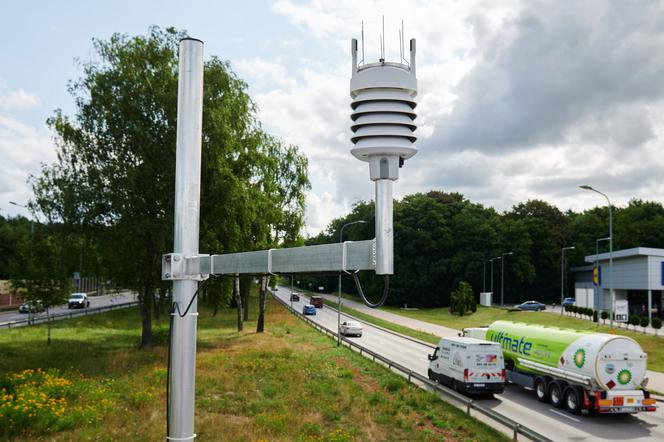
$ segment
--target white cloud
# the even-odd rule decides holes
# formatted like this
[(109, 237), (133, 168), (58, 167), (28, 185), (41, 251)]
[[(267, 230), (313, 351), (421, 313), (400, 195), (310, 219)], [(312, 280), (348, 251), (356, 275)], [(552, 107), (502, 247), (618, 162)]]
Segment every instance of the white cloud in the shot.
[(22, 89), (18, 89), (10, 92), (5, 95), (0, 95), (0, 110), (27, 110), (39, 104), (39, 98), (34, 94), (28, 93)]
[(24, 204), (32, 197), (32, 192), (26, 181), (30, 174), (38, 174), (40, 170), (40, 164), (53, 162), (56, 158), (54, 146), (46, 128), (34, 128), (12, 118), (0, 115), (0, 207), (4, 214), (11, 213), (26, 213), (24, 210), (9, 204), (9, 200)]

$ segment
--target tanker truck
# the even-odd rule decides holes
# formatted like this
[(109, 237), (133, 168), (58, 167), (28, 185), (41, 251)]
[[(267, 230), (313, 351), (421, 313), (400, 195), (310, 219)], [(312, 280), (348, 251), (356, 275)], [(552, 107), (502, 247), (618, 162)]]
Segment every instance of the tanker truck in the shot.
[(539, 401), (550, 402), (555, 408), (565, 408), (574, 415), (594, 411), (601, 413), (633, 413), (656, 410), (656, 402), (645, 389), (647, 383), (646, 372), (647, 355), (636, 341), (624, 336), (566, 329), (508, 321), (495, 321), (490, 326), (464, 329), (463, 335), (499, 343), (503, 350), (507, 381), (534, 390)]

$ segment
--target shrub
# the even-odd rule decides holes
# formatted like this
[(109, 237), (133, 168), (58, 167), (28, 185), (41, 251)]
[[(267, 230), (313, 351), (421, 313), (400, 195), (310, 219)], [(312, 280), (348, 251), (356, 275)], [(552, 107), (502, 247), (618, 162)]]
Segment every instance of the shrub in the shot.
[(460, 315), (458, 316), (463, 316), (468, 312), (476, 311), (476, 301), (470, 284), (464, 281), (459, 282), (458, 290), (453, 291), (451, 294), (451, 298), (450, 313)]
[(596, 310), (594, 310), (593, 313), (593, 322), (597, 323), (599, 318), (599, 312)]
[(609, 313), (606, 311), (602, 311), (601, 314), (601, 319), (603, 320), (604, 324), (605, 322), (609, 317)]
[(635, 329), (635, 327), (639, 325), (640, 324), (640, 320), (639, 316), (635, 315), (631, 315), (629, 319), (629, 324), (634, 326), (634, 331)]
[(569, 312), (570, 310), (571, 305), (564, 305), (563, 307), (565, 312)]
[(651, 324), (652, 326), (655, 330), (655, 335), (657, 335), (658, 331), (662, 326), (662, 320), (658, 317), (656, 317), (652, 319), (652, 323)]
[(645, 317), (640, 318), (640, 325), (643, 329), (644, 335), (646, 332), (646, 328), (649, 324), (649, 322), (648, 317), (644, 316)]

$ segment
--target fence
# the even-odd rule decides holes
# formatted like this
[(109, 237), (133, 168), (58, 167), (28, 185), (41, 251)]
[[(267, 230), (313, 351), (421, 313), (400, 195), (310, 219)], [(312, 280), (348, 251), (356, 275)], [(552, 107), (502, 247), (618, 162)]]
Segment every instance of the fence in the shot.
[(46, 316), (33, 316), (32, 318), (16, 321), (11, 321), (0, 323), (0, 328), (11, 328), (37, 324), (60, 319), (71, 318), (78, 316), (83, 316), (91, 314), (95, 314), (122, 308), (126, 308), (139, 305), (137, 300), (128, 302), (93, 308), (87, 308), (80, 310)]
[[(511, 430), (513, 434), (513, 439), (516, 440), (519, 434), (535, 442), (553, 442), (552, 440), (517, 422), (460, 394), (455, 391), (443, 386), (412, 370), (388, 359), (342, 336), (341, 337), (341, 342), (362, 355), (373, 360), (374, 362), (379, 361), (390, 369), (395, 371), (405, 376), (409, 382), (417, 385), (417, 383), (450, 399), (462, 404), (465, 408), (468, 415), (474, 410), (484, 415)], [(337, 333), (313, 321), (294, 309), (292, 309), (288, 303), (272, 293), (273, 297), (299, 318), (323, 333), (337, 339)]]

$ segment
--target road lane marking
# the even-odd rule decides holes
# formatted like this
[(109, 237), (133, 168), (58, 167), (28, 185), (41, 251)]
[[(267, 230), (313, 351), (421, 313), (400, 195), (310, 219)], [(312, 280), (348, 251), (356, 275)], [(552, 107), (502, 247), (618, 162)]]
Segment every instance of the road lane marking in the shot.
[(576, 422), (580, 422), (580, 420), (568, 415), (567, 414), (554, 409), (549, 409), (549, 411), (550, 411), (561, 416)]

